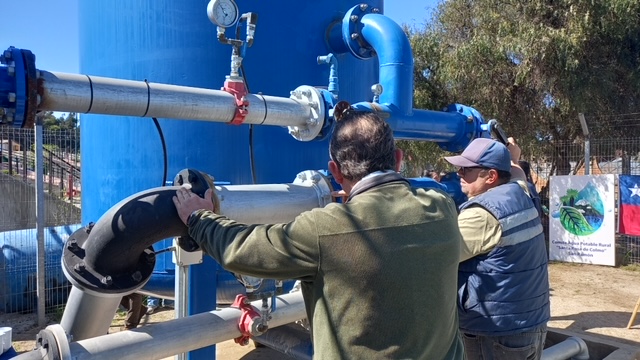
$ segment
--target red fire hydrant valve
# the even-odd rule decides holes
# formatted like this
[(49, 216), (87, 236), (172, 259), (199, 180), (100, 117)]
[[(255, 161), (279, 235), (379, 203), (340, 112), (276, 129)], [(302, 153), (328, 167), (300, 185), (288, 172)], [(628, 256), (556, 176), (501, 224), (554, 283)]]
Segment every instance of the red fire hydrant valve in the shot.
[(231, 306), (240, 309), (242, 313), (239, 319), (238, 326), (240, 331), (242, 335), (234, 339), (235, 343), (242, 345), (240, 346), (248, 345), (251, 335), (251, 325), (254, 319), (260, 318), (260, 314), (255, 309), (248, 301), (247, 296), (238, 294), (235, 299)]
[(235, 97), (236, 109), (234, 117), (230, 123), (234, 125), (239, 125), (243, 123), (248, 113), (249, 101), (245, 98), (248, 92), (244, 82), (235, 80), (226, 79), (222, 90), (231, 94)]

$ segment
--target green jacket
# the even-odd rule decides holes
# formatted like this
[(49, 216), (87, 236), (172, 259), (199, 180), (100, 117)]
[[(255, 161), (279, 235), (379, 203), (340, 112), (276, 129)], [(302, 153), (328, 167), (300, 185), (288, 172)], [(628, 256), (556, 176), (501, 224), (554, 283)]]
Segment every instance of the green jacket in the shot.
[(456, 283), (461, 236), (457, 224), (457, 211), (452, 199), (438, 190), (412, 189), (403, 179), (376, 186), (356, 195), (345, 204), (334, 203), (301, 214), (289, 224), (261, 225), (244, 225), (203, 209), (190, 217), (189, 234), (200, 244), (201, 248), (229, 271), (265, 278), (300, 280), (313, 335), (314, 357), (320, 359), (463, 359), (463, 347), (459, 338), (456, 302)]

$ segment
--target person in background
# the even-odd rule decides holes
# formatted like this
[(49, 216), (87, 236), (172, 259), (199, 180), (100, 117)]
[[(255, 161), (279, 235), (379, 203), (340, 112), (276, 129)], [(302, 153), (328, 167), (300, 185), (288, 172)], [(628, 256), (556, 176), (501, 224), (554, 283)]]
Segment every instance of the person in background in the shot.
[(139, 325), (142, 318), (147, 312), (147, 308), (142, 304), (143, 300), (143, 295), (136, 293), (132, 293), (122, 297), (120, 304), (126, 311), (125, 323), (124, 330), (130, 330), (135, 328)]
[(185, 188), (178, 189), (174, 202), (179, 216), (188, 227), (189, 234), (205, 252), (230, 271), (258, 277), (300, 280), (313, 340), (314, 359), (463, 359), (463, 347), (459, 336), (456, 306), (456, 280), (461, 239), (456, 220), (456, 208), (450, 197), (440, 190), (411, 188), (406, 180), (397, 173), (401, 154), (396, 150), (392, 129), (375, 113), (355, 111), (351, 107), (336, 115), (337, 121), (329, 145), (330, 160), (328, 168), (347, 196), (345, 203), (334, 203), (302, 213), (288, 224), (241, 224), (213, 212), (210, 189), (202, 199)]
[(544, 215), (543, 213), (541, 199), (533, 182), (531, 174), (529, 162), (523, 160), (519, 160), (518, 163), (520, 167), (524, 173), (526, 178), (526, 182), (529, 194), (537, 210), (540, 217)]
[(446, 157), (446, 161), (459, 168), (462, 189), (469, 199), (459, 207), (458, 221), (463, 240), (461, 251), (458, 278), (458, 304), (460, 326), (467, 360), (481, 359), (540, 359), (544, 345), (550, 313), (548, 267), (542, 224), (532, 200), (518, 183), (510, 180), (524, 179), (524, 174), (517, 164), (521, 151), (511, 138), (509, 147), (490, 139), (480, 138), (472, 141), (461, 155)]
[(440, 173), (434, 170), (430, 170), (432, 171), (425, 171), (426, 175), (425, 173), (424, 177), (428, 177), (433, 179), (438, 182), (442, 181), (441, 180), (441, 176)]
[(158, 309), (165, 308), (173, 308), (174, 306), (174, 301), (172, 300), (150, 296), (147, 299), (147, 309), (146, 314), (150, 315), (157, 311)]

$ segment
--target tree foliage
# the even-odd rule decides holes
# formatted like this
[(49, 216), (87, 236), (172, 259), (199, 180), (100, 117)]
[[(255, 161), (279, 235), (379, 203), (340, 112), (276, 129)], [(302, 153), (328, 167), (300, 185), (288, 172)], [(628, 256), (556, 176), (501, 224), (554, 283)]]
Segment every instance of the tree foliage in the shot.
[[(495, 118), (499, 120), (509, 135), (516, 137), (527, 154), (539, 153), (560, 141), (575, 141), (581, 134), (578, 113), (592, 114), (638, 112), (640, 93), (640, 3), (636, 0), (615, 0), (601, 1), (579, 0), (448, 0), (440, 3), (427, 27), (408, 30), (415, 61), (415, 107), (439, 109), (448, 104), (456, 102), (475, 107), (488, 119)], [(629, 131), (640, 133), (640, 128), (617, 128), (615, 123), (603, 124), (609, 133), (631, 135)]]
[(53, 130), (51, 131), (62, 130), (78, 130), (78, 120), (75, 113), (63, 114), (57, 117), (56, 117), (54, 112), (48, 111), (41, 115), (43, 119), (43, 128), (47, 130)]

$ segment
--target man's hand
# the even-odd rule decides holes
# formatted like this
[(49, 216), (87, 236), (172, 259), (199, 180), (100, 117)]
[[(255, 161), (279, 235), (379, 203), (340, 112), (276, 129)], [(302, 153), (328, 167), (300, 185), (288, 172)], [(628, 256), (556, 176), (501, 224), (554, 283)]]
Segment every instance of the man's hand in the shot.
[(214, 207), (212, 200), (212, 189), (205, 190), (204, 199), (195, 194), (190, 190), (184, 187), (182, 187), (176, 191), (176, 196), (173, 197), (173, 201), (180, 219), (187, 225), (187, 221), (190, 214), (197, 210), (203, 209), (213, 211)]
[(515, 141), (516, 140), (512, 137), (508, 137), (508, 142), (506, 145), (510, 153), (511, 157), (511, 161), (516, 164), (517, 164), (520, 158), (521, 154), (521, 150), (519, 146)]

